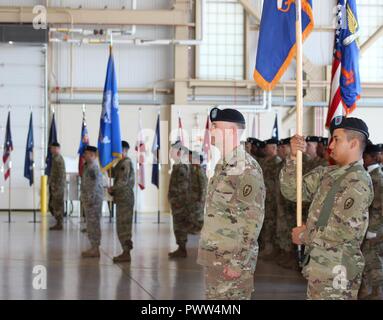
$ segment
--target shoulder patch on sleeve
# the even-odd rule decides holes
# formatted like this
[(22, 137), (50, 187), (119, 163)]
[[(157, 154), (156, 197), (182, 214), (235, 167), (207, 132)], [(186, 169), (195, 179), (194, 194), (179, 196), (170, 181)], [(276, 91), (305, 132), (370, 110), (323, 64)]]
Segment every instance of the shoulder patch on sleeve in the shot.
[(256, 196), (257, 182), (256, 178), (255, 177), (251, 175), (247, 175), (247, 176), (242, 177), (240, 183), (238, 193), (238, 199), (243, 201), (246, 202), (252, 202)]
[(344, 204), (344, 209), (346, 210), (350, 209), (353, 205), (354, 204), (354, 200), (353, 198), (350, 198), (346, 199), (346, 200)]

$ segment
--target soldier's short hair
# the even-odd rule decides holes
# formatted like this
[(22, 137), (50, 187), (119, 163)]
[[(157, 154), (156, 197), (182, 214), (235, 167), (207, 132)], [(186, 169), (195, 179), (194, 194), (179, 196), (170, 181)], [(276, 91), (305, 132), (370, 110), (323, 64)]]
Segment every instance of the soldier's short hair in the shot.
[(367, 139), (366, 135), (358, 131), (344, 129), (346, 134), (347, 141), (349, 141), (353, 139), (359, 140), (361, 152), (364, 152), (366, 148), (367, 144)]

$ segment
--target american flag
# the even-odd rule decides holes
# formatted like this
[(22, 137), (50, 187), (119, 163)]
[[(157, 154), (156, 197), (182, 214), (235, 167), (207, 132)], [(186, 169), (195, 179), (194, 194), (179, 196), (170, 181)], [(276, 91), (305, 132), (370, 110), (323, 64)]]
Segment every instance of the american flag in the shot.
[(7, 180), (10, 176), (12, 163), (11, 162), (11, 153), (13, 150), (13, 146), (11, 133), (10, 122), (10, 112), (9, 110), (6, 128), (6, 132), (4, 144), (4, 152), (3, 156), (4, 170), (4, 180)]
[(359, 59), (359, 53), (358, 36), (359, 27), (357, 17), (355, 0), (338, 0), (337, 11), (337, 26), (335, 34), (333, 63), (332, 68), (331, 91), (330, 101), (326, 123), (326, 127), (329, 127), (333, 118), (339, 116), (350, 114), (356, 107), (356, 101), (360, 98), (360, 94)]

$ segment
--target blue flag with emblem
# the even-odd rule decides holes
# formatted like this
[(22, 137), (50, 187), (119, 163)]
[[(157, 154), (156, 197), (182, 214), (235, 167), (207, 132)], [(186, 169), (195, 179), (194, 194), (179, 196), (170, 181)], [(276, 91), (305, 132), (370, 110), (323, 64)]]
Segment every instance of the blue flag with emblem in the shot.
[[(296, 53), (296, 13), (295, 0), (268, 0), (264, 1), (261, 20), (256, 60), (256, 64), (253, 76), (258, 85), (264, 90), (270, 91), (274, 88), (289, 66)], [(302, 0), (302, 37), (303, 41), (307, 38), (314, 26), (314, 22), (312, 10), (312, 0)]]
[(158, 115), (155, 135), (152, 147), (153, 160), (152, 171), (152, 175), (151, 180), (152, 184), (159, 188), (159, 162), (160, 142), (160, 115)]
[(121, 136), (120, 129), (120, 117), (117, 87), (117, 83), (114, 62), (112, 51), (111, 49), (107, 67), (106, 79), (105, 81), (103, 97), (102, 110), (100, 120), (100, 128), (98, 142), (99, 161), (103, 171), (110, 169), (122, 156)]
[(31, 111), (29, 126), (28, 134), (27, 138), (26, 147), (25, 159), (24, 168), (24, 177), (28, 179), (29, 181), (29, 185), (32, 186), (34, 182), (34, 147), (33, 126), (33, 122), (32, 113)]
[(48, 143), (47, 155), (46, 159), (45, 174), (48, 176), (50, 176), (52, 161), (52, 155), (50, 149), (50, 145), (53, 143), (57, 143), (57, 133), (55, 121), (55, 115), (53, 112), (53, 115), (50, 129)]

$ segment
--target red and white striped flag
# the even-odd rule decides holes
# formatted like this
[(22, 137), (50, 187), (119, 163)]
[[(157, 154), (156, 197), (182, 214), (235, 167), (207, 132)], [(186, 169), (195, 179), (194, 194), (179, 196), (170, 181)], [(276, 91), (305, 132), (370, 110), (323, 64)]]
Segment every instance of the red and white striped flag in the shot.
[(205, 128), (205, 132), (203, 144), (202, 150), (204, 154), (205, 161), (208, 162), (209, 160), (210, 151), (211, 147), (211, 143), (210, 128), (210, 118), (208, 114)]
[(10, 120), (10, 110), (8, 113), (8, 117), (6, 127), (6, 132), (4, 144), (3, 162), (4, 164), (4, 180), (7, 180), (10, 176), (12, 164), (11, 161), (11, 153), (13, 150), (13, 146), (11, 133)]
[(137, 183), (141, 190), (145, 190), (145, 157), (146, 149), (145, 142), (143, 137), (142, 128), (141, 114), (141, 110), (140, 109), (139, 116), (139, 130), (138, 137), (135, 149), (137, 151), (138, 167), (138, 179)]

